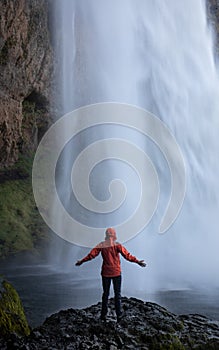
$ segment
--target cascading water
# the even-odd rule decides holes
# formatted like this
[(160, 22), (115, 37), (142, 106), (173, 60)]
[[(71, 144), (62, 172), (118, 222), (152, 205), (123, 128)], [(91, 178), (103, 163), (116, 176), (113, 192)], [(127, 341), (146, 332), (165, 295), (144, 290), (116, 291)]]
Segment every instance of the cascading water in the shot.
[[(158, 226), (168, 201), (170, 190), (170, 175), (165, 160), (160, 154), (158, 149), (142, 136), (123, 128), (101, 128), (80, 135), (74, 144), (69, 145), (62, 159), (62, 166), (58, 178), (60, 196), (67, 207), (74, 205), (73, 214), (85, 223), (87, 219), (93, 226), (115, 226), (119, 221), (119, 216), (97, 216), (93, 218), (80, 216), (79, 209), (72, 201), (70, 188), (66, 186), (72, 165), (72, 159), (89, 143), (107, 135), (129, 139), (148, 153), (158, 171), (161, 189), (157, 211), (147, 228), (133, 239), (126, 243), (126, 247), (134, 254), (148, 261), (148, 269), (144, 272), (130, 264), (124, 264), (124, 293), (129, 294), (154, 288), (174, 289), (192, 287), (219, 287), (218, 270), (219, 265), (217, 221), (219, 205), (219, 188), (218, 183), (219, 167), (217, 163), (219, 120), (219, 81), (213, 55), (213, 41), (207, 22), (204, 2), (195, 0), (184, 0), (183, 2), (172, 0), (165, 1), (103, 0), (84, 1), (63, 0), (56, 2), (62, 33), (62, 110), (63, 114), (85, 105), (103, 102), (119, 102), (136, 105), (152, 112), (166, 124), (175, 137), (184, 155), (187, 174), (187, 189), (184, 204), (179, 217), (165, 235), (158, 235)], [(134, 179), (132, 171), (118, 161), (111, 160), (102, 164), (92, 171), (90, 184), (99, 199), (105, 200), (107, 196), (106, 185), (114, 177), (120, 177), (127, 181), (127, 190), (133, 194), (126, 199), (131, 202), (127, 207), (128, 215), (136, 203), (133, 189), (138, 193), (138, 181)], [(63, 269), (72, 268), (73, 262), (88, 252), (83, 248), (73, 246), (64, 248), (64, 255), (59, 241), (58, 254), (64, 256)], [(97, 276), (96, 269), (101, 261), (94, 261), (89, 267), (83, 268), (82, 274)], [(62, 219), (57, 212), (56, 217), (62, 228)], [(133, 287), (131, 276), (135, 273), (135, 283)]]

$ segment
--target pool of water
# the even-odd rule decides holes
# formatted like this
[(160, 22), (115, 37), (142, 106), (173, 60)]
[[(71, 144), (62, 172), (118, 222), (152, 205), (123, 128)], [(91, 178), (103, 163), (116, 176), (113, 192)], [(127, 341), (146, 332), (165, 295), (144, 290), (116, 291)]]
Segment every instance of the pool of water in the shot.
[[(46, 317), (62, 309), (73, 308), (82, 308), (90, 305), (96, 303), (101, 300), (101, 283), (100, 278), (95, 279), (88, 276), (83, 278), (72, 273), (57, 272), (50, 266), (46, 264), (13, 264), (2, 265), (0, 273), (7, 277), (17, 290), (21, 298), (29, 322), (32, 328), (42, 324)], [(197, 313), (207, 316), (212, 319), (219, 320), (219, 290), (210, 291), (190, 290), (186, 290), (167, 290), (157, 291), (153, 293), (141, 292), (131, 296), (127, 291), (123, 290), (123, 295), (136, 297), (148, 301), (155, 302), (165, 307), (170, 311), (179, 314)]]

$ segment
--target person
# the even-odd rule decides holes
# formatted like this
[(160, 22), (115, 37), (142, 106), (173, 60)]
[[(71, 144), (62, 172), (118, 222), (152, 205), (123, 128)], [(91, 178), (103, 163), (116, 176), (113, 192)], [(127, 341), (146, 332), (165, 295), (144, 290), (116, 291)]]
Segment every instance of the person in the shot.
[(80, 260), (78, 260), (75, 264), (77, 267), (88, 261), (95, 258), (101, 253), (103, 260), (101, 273), (102, 277), (102, 284), (103, 290), (102, 299), (101, 320), (106, 320), (106, 318), (108, 307), (108, 301), (111, 281), (112, 279), (113, 284), (115, 300), (115, 307), (117, 318), (118, 323), (121, 319), (122, 315), (121, 310), (121, 275), (120, 254), (128, 261), (136, 263), (142, 267), (146, 266), (145, 260), (139, 260), (134, 256), (129, 253), (124, 246), (116, 241), (116, 232), (114, 228), (107, 228), (105, 234), (105, 240), (92, 249), (87, 256)]

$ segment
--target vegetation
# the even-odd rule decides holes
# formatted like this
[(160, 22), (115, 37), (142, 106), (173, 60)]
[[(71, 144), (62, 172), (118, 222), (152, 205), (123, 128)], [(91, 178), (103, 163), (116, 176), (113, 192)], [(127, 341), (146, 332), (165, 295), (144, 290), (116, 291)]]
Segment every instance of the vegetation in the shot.
[(0, 172), (0, 258), (23, 251), (32, 250), (37, 247), (42, 240), (46, 238), (46, 225), (38, 212), (34, 199), (32, 191), (31, 176), (31, 172), (33, 157), (27, 156), (21, 156), (16, 164), (9, 169)]
[(45, 117), (46, 109), (46, 101), (39, 93), (33, 92), (22, 102), (23, 116), (21, 132), (22, 137), (18, 145), (20, 154), (17, 162), (9, 168), (0, 170), (0, 258), (5, 258), (6, 256), (21, 252), (33, 250), (39, 246), (44, 240), (48, 238), (47, 229), (46, 225), (40, 215), (35, 203), (32, 190), (32, 166), (35, 151), (40, 140), (48, 127), (48, 118)]
[(18, 294), (11, 284), (1, 278), (0, 281), (0, 335), (7, 335), (11, 333), (15, 333), (19, 335), (29, 335), (30, 331), (26, 318), (21, 301)]

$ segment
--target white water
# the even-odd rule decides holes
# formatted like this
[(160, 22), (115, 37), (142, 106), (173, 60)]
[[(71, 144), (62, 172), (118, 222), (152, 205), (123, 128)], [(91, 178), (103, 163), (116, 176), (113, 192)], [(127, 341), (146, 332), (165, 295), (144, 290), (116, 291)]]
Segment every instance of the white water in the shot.
[[(204, 2), (197, 0), (158, 0), (154, 1), (132, 0), (95, 0), (89, 1), (57, 0), (58, 11), (62, 21), (61, 32), (62, 39), (63, 73), (62, 88), (63, 114), (78, 107), (93, 103), (111, 101), (133, 104), (144, 108), (154, 113), (165, 122), (175, 136), (183, 152), (187, 170), (187, 190), (184, 205), (178, 218), (169, 231), (162, 236), (158, 235), (158, 226), (170, 193), (170, 180), (167, 166), (157, 150), (139, 135), (113, 129), (110, 134), (124, 133), (129, 138), (148, 151), (159, 173), (161, 189), (161, 198), (156, 215), (144, 231), (125, 245), (132, 253), (148, 262), (148, 268), (144, 270), (133, 264), (123, 262), (124, 294), (133, 294), (153, 289), (178, 289), (194, 287), (219, 287), (218, 271), (219, 263), (218, 247), (219, 243), (218, 227), (219, 189), (218, 185), (219, 169), (217, 158), (219, 147), (219, 81), (214, 61), (212, 36), (207, 25)], [(85, 249), (63, 245), (59, 242), (55, 252), (56, 268), (62, 266), (64, 270), (72, 269), (73, 262), (87, 253)], [(80, 138), (78, 145), (66, 152), (64, 175), (60, 175), (61, 190), (64, 198), (69, 197), (65, 182), (71, 167), (68, 154), (79, 151), (91, 140), (87, 134)], [(88, 275), (96, 277), (99, 273), (100, 258), (73, 271), (74, 275)], [(111, 162), (105, 171), (113, 175), (121, 167), (117, 162)], [(106, 222), (106, 226), (111, 226), (109, 219), (97, 217), (95, 224)], [(93, 175), (94, 189), (96, 178), (98, 184), (102, 179), (97, 170)], [(105, 130), (101, 130), (91, 138), (105, 136)], [(128, 169), (121, 169), (121, 178)], [(133, 183), (132, 174), (127, 187)], [(57, 214), (57, 220), (61, 220)]]

